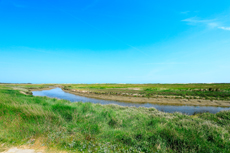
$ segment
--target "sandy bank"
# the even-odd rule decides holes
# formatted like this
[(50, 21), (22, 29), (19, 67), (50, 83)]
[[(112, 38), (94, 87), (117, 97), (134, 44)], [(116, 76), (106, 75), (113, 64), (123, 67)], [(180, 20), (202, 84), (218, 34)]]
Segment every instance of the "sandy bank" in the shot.
[(49, 88), (39, 88), (35, 89), (37, 88), (29, 89), (31, 91), (37, 91), (50, 90), (55, 88), (57, 87), (51, 87)]

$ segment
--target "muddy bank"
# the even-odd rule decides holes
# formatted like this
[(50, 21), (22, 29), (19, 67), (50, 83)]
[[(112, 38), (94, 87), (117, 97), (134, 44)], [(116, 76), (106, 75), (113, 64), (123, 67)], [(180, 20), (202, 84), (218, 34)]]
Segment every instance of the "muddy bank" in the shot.
[(38, 88), (28, 89), (31, 91), (37, 91), (50, 90), (55, 88), (57, 87), (51, 87), (47, 88)]
[(66, 90), (62, 88), (63, 91), (71, 93), (76, 95), (83, 96), (91, 98), (95, 98), (99, 99), (110, 100), (126, 102), (141, 103), (150, 103), (154, 104), (171, 105), (182, 105), (201, 106), (215, 106), (226, 107), (230, 107), (230, 101), (214, 100), (193, 99), (179, 99), (161, 98), (155, 98), (137, 97), (128, 96), (114, 95), (106, 95), (91, 93), (86, 91), (76, 90)]

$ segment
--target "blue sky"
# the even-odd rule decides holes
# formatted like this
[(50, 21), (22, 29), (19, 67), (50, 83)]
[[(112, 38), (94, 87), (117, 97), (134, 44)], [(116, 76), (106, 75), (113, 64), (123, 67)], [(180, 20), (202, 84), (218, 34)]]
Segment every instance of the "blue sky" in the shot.
[(203, 0), (180, 0), (176, 1), (166, 0), (158, 1), (148, 0), (144, 1), (136, 0), (120, 0), (112, 1), (98, 0), (80, 1), (68, 0), (62, 1), (58, 0), (54, 1), (41, 0), (37, 1), (20, 0), (0, 0), (0, 82), (15, 82), (20, 83), (24, 82), (39, 83), (199, 83), (222, 82), (230, 82), (230, 0), (213, 1)]

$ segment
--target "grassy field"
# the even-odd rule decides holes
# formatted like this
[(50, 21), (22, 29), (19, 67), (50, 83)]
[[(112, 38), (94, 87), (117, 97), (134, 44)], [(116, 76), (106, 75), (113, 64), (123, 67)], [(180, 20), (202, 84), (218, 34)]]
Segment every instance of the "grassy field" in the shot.
[(47, 88), (51, 86), (57, 86), (62, 88), (66, 90), (85, 90), (89, 91), (94, 94), (109, 95), (118, 95), (135, 97), (160, 98), (170, 98), (179, 99), (183, 98), (188, 99), (196, 99), (219, 100), (230, 100), (230, 84), (224, 84), (8, 84), (9, 87), (14, 86), (23, 89), (40, 89)]
[[(44, 97), (35, 97), (31, 95), (26, 95), (19, 92), (21, 91), (25, 92), (33, 88), (45, 88), (53, 85), (0, 85), (0, 147), (3, 150), (11, 146), (28, 145), (33, 146), (34, 144), (50, 148), (54, 148), (58, 150), (64, 150), (68, 152), (160, 152), (230, 152), (230, 111), (226, 111), (215, 114), (206, 113), (189, 116), (178, 113), (171, 114), (158, 111), (153, 108), (143, 108), (123, 107), (112, 105), (103, 105), (87, 103), (71, 103), (64, 100), (60, 100)], [(108, 85), (112, 88), (145, 88), (144, 85)], [(70, 85), (70, 88), (81, 88), (88, 89), (93, 85)], [(229, 89), (229, 84), (224, 87), (218, 87), (224, 91)], [(97, 90), (105, 85), (94, 85)], [(146, 88), (154, 89), (155, 86), (151, 87), (146, 84)], [(175, 89), (178, 90), (180, 85), (174, 85)]]
[(82, 90), (86, 90), (90, 91), (95, 94), (112, 95), (132, 96), (135, 97), (146, 97), (151, 98), (149, 97), (158, 98), (170, 98), (179, 99), (183, 98), (190, 99), (197, 99), (218, 100), (230, 100), (230, 84), (73, 84), (69, 85), (63, 85), (63, 89), (69, 90), (74, 89)]

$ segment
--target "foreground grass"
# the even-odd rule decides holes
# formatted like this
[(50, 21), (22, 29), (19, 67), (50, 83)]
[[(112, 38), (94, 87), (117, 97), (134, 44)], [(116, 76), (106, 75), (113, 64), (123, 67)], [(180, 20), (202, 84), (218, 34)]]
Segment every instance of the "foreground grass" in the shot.
[(112, 105), (103, 106), (98, 104), (84, 103), (71, 103), (67, 101), (22, 94), (18, 91), (6, 86), (0, 86), (0, 143), (17, 146), (18, 145), (34, 143), (33, 139), (41, 141), (41, 145), (62, 150), (63, 149), (72, 152), (127, 152), (230, 152), (230, 111), (226, 111), (215, 114), (206, 113), (193, 116), (189, 116), (178, 113), (173, 114), (160, 112), (152, 108), (143, 108), (123, 107)]

